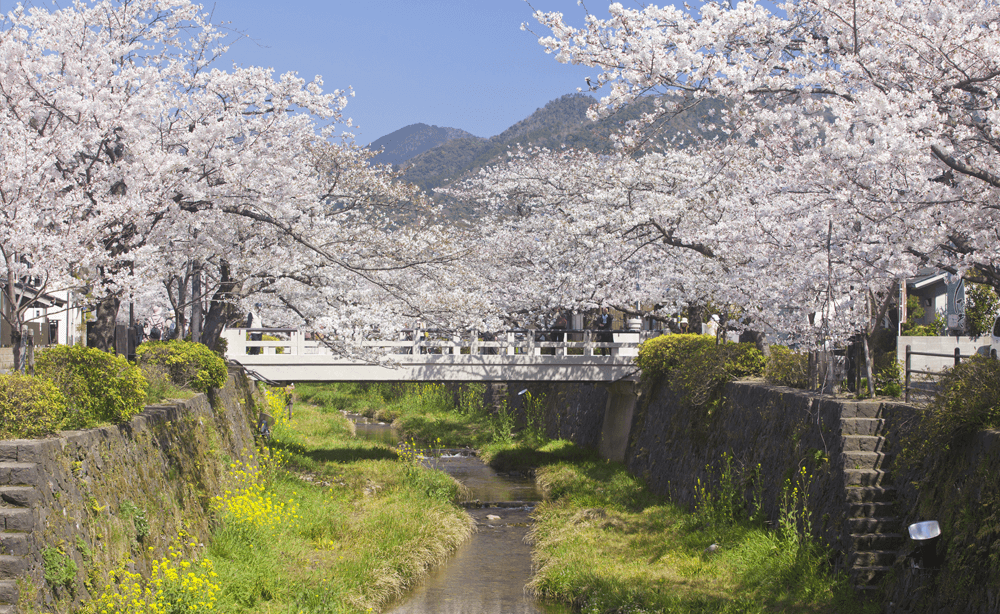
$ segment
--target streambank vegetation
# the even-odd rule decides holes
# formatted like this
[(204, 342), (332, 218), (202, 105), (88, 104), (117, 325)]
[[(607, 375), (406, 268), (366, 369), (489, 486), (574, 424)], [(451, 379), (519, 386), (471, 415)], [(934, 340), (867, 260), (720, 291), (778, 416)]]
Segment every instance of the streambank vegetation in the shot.
[(541, 419), (544, 399), (525, 396), (518, 417), (503, 406), (491, 411), (482, 406), (482, 391), (472, 387), (451, 390), (439, 385), (348, 385), (300, 386), (307, 398), (404, 426), (402, 435), (422, 445), (446, 440), (449, 447), (478, 446), (481, 457), (499, 470), (532, 467), (547, 499), (534, 511), (533, 544), (536, 573), (528, 588), (546, 600), (570, 604), (578, 611), (587, 613), (690, 612), (796, 612), (873, 613), (878, 607), (858, 601), (847, 576), (832, 572), (829, 554), (814, 536), (806, 502), (809, 474), (800, 472), (785, 483), (779, 527), (766, 527), (758, 501), (745, 501), (733, 482), (762, 476), (736, 476), (728, 462), (710, 487), (700, 488), (696, 510), (687, 510), (651, 493), (641, 480), (629, 474), (622, 464), (610, 463), (567, 441), (546, 439)]
[(274, 421), (271, 444), (250, 464), (230, 463), (230, 487), (211, 502), (217, 525), (208, 544), (198, 544), (185, 535), (177, 535), (176, 546), (155, 568), (150, 579), (130, 573), (125, 565), (82, 611), (88, 614), (211, 611), (231, 613), (366, 613), (380, 611), (422, 577), (428, 568), (441, 562), (472, 532), (472, 522), (466, 513), (454, 504), (460, 487), (452, 478), (421, 466), (413, 454), (400, 454), (386, 446), (355, 439), (351, 423), (336, 409), (297, 402), (292, 420), (288, 420), (283, 392), (266, 393)]

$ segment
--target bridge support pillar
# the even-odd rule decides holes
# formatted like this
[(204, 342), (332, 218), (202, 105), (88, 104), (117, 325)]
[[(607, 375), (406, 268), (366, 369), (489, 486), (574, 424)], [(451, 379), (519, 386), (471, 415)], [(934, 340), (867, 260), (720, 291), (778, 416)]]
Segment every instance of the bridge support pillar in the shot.
[(620, 381), (608, 386), (608, 399), (605, 411), (599, 448), (599, 452), (603, 458), (614, 461), (621, 462), (625, 461), (636, 404), (639, 396), (639, 387), (636, 382), (626, 381)]

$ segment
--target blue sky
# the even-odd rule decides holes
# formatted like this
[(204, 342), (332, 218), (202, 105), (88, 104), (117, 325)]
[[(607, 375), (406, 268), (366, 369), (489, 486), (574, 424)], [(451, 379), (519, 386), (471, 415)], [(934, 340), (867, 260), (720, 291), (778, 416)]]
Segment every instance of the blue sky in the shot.
[[(251, 37), (233, 44), (226, 58), (231, 63), (272, 67), (279, 74), (293, 69), (306, 79), (322, 74), (326, 91), (351, 86), (356, 91), (344, 114), (354, 120), (356, 140), (363, 145), (407, 125), (418, 122), (464, 129), (478, 136), (489, 137), (499, 133), (553, 99), (584, 86), (584, 77), (597, 74), (597, 69), (559, 64), (540, 47), (534, 34), (519, 29), (522, 22), (534, 24), (535, 33), (547, 35), (532, 19), (532, 7), (522, 0), (288, 0), (282, 3), (266, 0), (203, 0), (206, 10), (214, 10), (214, 22), (229, 21), (228, 26)], [(575, 0), (531, 0), (537, 10), (562, 12), (573, 25), (582, 26), (585, 10)], [(590, 0), (585, 5), (595, 14), (606, 18), (609, 1)]]

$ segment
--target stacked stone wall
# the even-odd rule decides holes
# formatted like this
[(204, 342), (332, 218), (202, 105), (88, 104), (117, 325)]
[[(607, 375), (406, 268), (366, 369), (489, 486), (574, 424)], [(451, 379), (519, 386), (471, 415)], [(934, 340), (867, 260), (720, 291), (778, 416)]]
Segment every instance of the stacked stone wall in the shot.
[[(126, 560), (126, 569), (147, 572), (153, 559), (164, 556), (169, 545), (193, 551), (208, 541), (211, 499), (223, 491), (227, 467), (233, 461), (254, 462), (253, 416), (256, 410), (255, 387), (240, 373), (233, 373), (224, 388), (169, 405), (150, 406), (126, 424), (62, 434), (43, 440), (11, 440), (0, 442), (0, 514), (4, 551), (0, 561), (0, 612), (61, 611), (101, 593), (107, 573)], [(57, 584), (51, 579), (57, 569), (76, 571)]]

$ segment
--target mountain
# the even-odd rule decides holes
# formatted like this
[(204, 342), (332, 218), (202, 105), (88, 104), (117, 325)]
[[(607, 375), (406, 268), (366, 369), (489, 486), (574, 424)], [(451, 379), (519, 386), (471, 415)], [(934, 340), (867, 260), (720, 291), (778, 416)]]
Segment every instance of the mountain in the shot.
[(463, 130), (445, 127), (431, 126), (422, 123), (418, 123), (407, 126), (382, 137), (370, 144), (369, 149), (376, 151), (380, 149), (385, 149), (371, 159), (372, 163), (379, 164), (399, 164), (431, 149), (458, 138), (475, 140), (479, 138)]
[[(654, 110), (655, 103), (652, 97), (638, 99), (618, 112), (597, 121), (589, 120), (586, 115), (588, 108), (597, 101), (592, 96), (581, 94), (569, 94), (552, 101), (498, 135), (485, 139), (472, 136), (449, 138), (438, 144), (415, 153), (392, 163), (403, 172), (403, 179), (415, 184), (431, 194), (435, 188), (452, 183), (487, 166), (501, 163), (510, 149), (519, 145), (541, 147), (558, 150), (563, 147), (586, 149), (596, 152), (611, 152), (614, 147), (611, 135), (621, 129), (625, 123)], [(688, 108), (657, 129), (662, 138), (683, 140), (687, 134), (712, 135), (703, 125), (712, 123), (709, 111), (721, 109), (721, 103), (713, 100), (691, 101)], [(398, 134), (401, 130), (376, 142)]]

